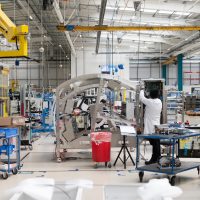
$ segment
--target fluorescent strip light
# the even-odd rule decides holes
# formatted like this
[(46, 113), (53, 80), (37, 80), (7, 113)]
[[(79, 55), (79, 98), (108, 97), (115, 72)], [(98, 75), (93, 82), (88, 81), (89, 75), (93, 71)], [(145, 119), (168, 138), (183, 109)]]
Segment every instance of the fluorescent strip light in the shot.
[(158, 13), (161, 14), (172, 14), (173, 12), (174, 11), (161, 10), (159, 10)]
[(149, 13), (154, 13), (158, 10), (152, 9), (142, 9), (141, 11)]
[(175, 12), (174, 15), (182, 15), (186, 16), (190, 14), (189, 12)]
[(125, 10), (126, 11), (135, 11), (134, 8), (130, 8), (126, 7), (126, 8), (121, 7), (121, 8), (118, 9), (123, 11)]
[[(149, 47), (145, 46), (140, 46), (140, 49), (147, 49)], [(128, 47), (132, 48), (136, 48), (137, 50), (138, 46), (138, 45), (133, 46), (131, 45)]]
[(109, 10), (114, 10), (127, 11), (135, 11), (134, 8), (129, 8), (125, 7), (127, 8), (121, 7), (115, 7), (107, 6), (106, 9)]
[(146, 25), (148, 23), (142, 22), (135, 21), (137, 22), (133, 21), (132, 23), (137, 24)]
[(117, 10), (117, 8), (108, 6), (105, 8), (108, 10)]
[(150, 41), (143, 41), (144, 43), (149, 44), (154, 44), (154, 42)]

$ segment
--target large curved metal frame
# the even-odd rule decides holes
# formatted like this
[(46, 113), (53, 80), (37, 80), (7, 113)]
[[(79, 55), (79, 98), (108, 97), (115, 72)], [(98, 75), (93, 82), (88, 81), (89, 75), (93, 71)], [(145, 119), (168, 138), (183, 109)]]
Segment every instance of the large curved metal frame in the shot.
[[(90, 74), (88, 75), (84, 75), (74, 78), (63, 83), (57, 87), (56, 92), (56, 139), (57, 143), (56, 148), (56, 152), (57, 158), (61, 159), (61, 155), (66, 149), (73, 148), (90, 148), (90, 143), (89, 138), (81, 135), (76, 134), (71, 134), (70, 131), (73, 128), (71, 124), (72, 124), (71, 117), (69, 116), (71, 111), (66, 113), (67, 103), (69, 101), (76, 97), (79, 94), (90, 88), (98, 88), (98, 93), (96, 99), (96, 103), (94, 107), (94, 110), (91, 125), (91, 131), (95, 131), (95, 126), (99, 109), (100, 96), (102, 95), (102, 89), (107, 88), (114, 91), (119, 90), (122, 88), (133, 91), (136, 91), (137, 82), (132, 82), (112, 75), (100, 74)], [(116, 131), (115, 127), (109, 127), (112, 133), (116, 133), (112, 139), (112, 146), (120, 146), (121, 135)], [(131, 121), (123, 120), (125, 119), (120, 119), (120, 121), (125, 121), (131, 125)], [(60, 128), (60, 124), (64, 124), (64, 129)], [(66, 136), (65, 130), (67, 126), (68, 131)]]

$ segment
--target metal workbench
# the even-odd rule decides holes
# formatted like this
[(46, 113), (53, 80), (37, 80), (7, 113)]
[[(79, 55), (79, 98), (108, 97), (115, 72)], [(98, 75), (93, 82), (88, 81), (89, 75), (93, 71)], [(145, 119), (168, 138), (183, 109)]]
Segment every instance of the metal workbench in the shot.
[[(2, 177), (3, 179), (7, 179), (9, 174), (17, 175), (15, 174), (17, 174), (19, 169), (20, 169), (20, 139), (18, 131), (18, 128), (4, 128), (0, 127), (0, 139), (2, 143), (0, 146), (0, 153), (1, 157), (0, 161), (0, 172), (2, 172)], [(12, 154), (16, 154), (15, 155), (13, 158)], [(15, 145), (14, 143), (15, 140)]]
[[(145, 171), (159, 173), (168, 175), (170, 180), (171, 185), (175, 185), (176, 174), (196, 168), (198, 170), (198, 174), (199, 174), (199, 170), (200, 162), (181, 162), (181, 166), (176, 168), (175, 163), (175, 158), (179, 157), (178, 154), (175, 149), (176, 149), (176, 145), (178, 145), (179, 140), (192, 137), (200, 136), (200, 132), (196, 133), (190, 132), (188, 129), (188, 133), (180, 135), (176, 134), (170, 135), (154, 134), (150, 135), (146, 135), (140, 134), (142, 135), (137, 135), (137, 143), (136, 162), (136, 168), (139, 172), (140, 183), (141, 182), (142, 182), (144, 174)], [(148, 140), (151, 139), (167, 140), (171, 144), (172, 152), (171, 150), (172, 163), (173, 164), (168, 167), (160, 167), (158, 163), (156, 163), (148, 165), (142, 165), (140, 162), (140, 145), (142, 140)]]

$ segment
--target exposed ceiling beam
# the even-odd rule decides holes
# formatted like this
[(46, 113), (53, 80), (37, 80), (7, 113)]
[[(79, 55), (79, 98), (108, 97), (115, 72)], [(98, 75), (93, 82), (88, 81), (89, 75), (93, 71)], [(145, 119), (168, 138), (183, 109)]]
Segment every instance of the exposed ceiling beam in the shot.
[(200, 54), (200, 49), (199, 48), (192, 51), (188, 52), (185, 54), (184, 55), (186, 58), (191, 56), (195, 56), (196, 54)]
[(198, 32), (200, 31), (196, 32), (183, 40), (182, 40), (174, 45), (168, 49), (167, 50), (167, 51), (163, 53), (165, 54), (171, 55), (176, 51), (178, 51), (182, 48), (188, 45), (189, 43), (189, 45), (200, 38), (200, 32)]
[[(61, 12), (59, 5), (57, 1), (54, 1), (53, 6), (58, 18), (60, 22), (60, 23), (64, 23), (64, 19)], [(69, 34), (68, 32), (65, 32), (65, 34), (70, 46), (72, 54), (75, 56), (76, 56), (76, 52), (73, 44)]]
[[(101, 6), (99, 18), (99, 25), (98, 23), (99, 26), (103, 25), (104, 18), (107, 2), (107, 0), (101, 0)], [(97, 32), (96, 47), (96, 52), (98, 55), (99, 45), (100, 45), (101, 31), (99, 31)]]
[[(141, 7), (142, 13), (152, 14), (153, 16), (154, 12), (150, 12), (149, 9), (156, 10), (166, 11), (170, 11), (172, 12), (176, 10), (178, 12), (188, 12), (199, 13), (200, 6), (198, 3), (197, 5), (198, 2), (194, 5), (194, 1), (186, 2), (185, 0), (181, 1), (178, 0), (176, 1), (173, 0), (165, 2), (160, 0), (146, 0), (145, 2), (145, 6), (144, 3)], [(109, 5), (108, 11), (113, 11), (130, 13), (133, 12), (134, 8), (133, 7), (133, 1), (129, 1), (128, 5), (127, 6), (125, 10), (123, 1), (120, 1), (118, 7), (115, 7), (113, 3), (113, 5)], [(85, 3), (81, 1), (80, 5), (79, 3), (79, 8), (81, 11), (87, 9), (91, 11), (91, 10), (95, 10), (96, 11), (99, 5), (98, 1), (89, 1), (85, 2)], [(70, 5), (67, 7), (70, 9), (74, 9), (77, 7)], [(161, 14), (167, 14), (167, 12), (163, 13)], [(143, 9), (147, 9), (145, 10), (143, 12)]]
[[(169, 41), (164, 39), (160, 37), (159, 36), (154, 38), (149, 37), (145, 37), (141, 36), (141, 37), (136, 36), (129, 39), (127, 39), (121, 40), (123, 41), (119, 44), (116, 39), (115, 39), (113, 44), (116, 45), (121, 45), (119, 46), (128, 45), (138, 45), (138, 43), (142, 44), (143, 46), (145, 41), (148, 44), (152, 44), (153, 46), (153, 43), (162, 43), (168, 45), (173, 45), (175, 41), (176, 40), (172, 41)], [(77, 40), (77, 44), (78, 42), (89, 43), (94, 43), (95, 38), (84, 38), (84, 40), (83, 41)], [(101, 42), (102, 43), (106, 43), (106, 38), (102, 37)]]
[(184, 57), (186, 58), (194, 56), (200, 55), (200, 48), (198, 48), (191, 50), (186, 52), (185, 54), (184, 52)]
[[(122, 51), (121, 51), (117, 52), (119, 51), (116, 51), (112, 52), (100, 52), (97, 54), (139, 54), (137, 53), (139, 52), (127, 51), (129, 52), (125, 51), (124, 52)], [(142, 54), (155, 54), (159, 56), (160, 56), (160, 52), (154, 52), (156, 51), (152, 52), (144, 52), (140, 51), (139, 53)]]
[(200, 42), (195, 42), (197, 43), (190, 44), (192, 45), (184, 46), (184, 48), (183, 48), (179, 51), (176, 52), (175, 55), (183, 54), (190, 51), (200, 47)]
[(185, 3), (184, 2), (176, 1), (170, 1), (166, 2), (158, 0), (153, 0), (149, 1), (145, 1), (145, 8), (157, 10), (164, 10), (171, 11), (176, 10), (178, 12), (190, 12), (199, 13), (200, 7), (199, 3), (198, 5), (197, 3), (200, 1), (198, 0), (194, 2), (193, 1)]
[(175, 56), (173, 56), (169, 58), (165, 61), (161, 63), (163, 64), (161, 65), (168, 65), (174, 63), (177, 59), (177, 57)]
[[(189, 32), (183, 32), (167, 31), (161, 31), (163, 32), (157, 31), (153, 31), (155, 32), (149, 31), (143, 31), (139, 33), (145, 36), (162, 36), (163, 38), (167, 37), (165, 38), (175, 37), (184, 38), (191, 35), (191, 33)], [(139, 34), (138, 33), (132, 32), (126, 32), (128, 33), (123, 33), (123, 38), (126, 37), (130, 37), (130, 38), (134, 36), (135, 34)]]
[[(130, 23), (135, 24), (140, 24), (142, 25), (151, 23), (151, 25), (157, 24), (164, 25), (188, 25), (192, 24), (191, 22), (189, 23), (190, 22), (186, 19), (180, 18), (182, 19), (172, 19), (167, 17), (167, 16), (162, 18), (162, 17), (157, 16), (153, 17), (145, 14), (141, 14), (143, 15), (140, 17), (137, 16), (132, 19), (131, 20), (132, 16), (131, 15), (124, 19), (120, 19), (116, 18), (115, 21), (115, 25), (120, 25), (121, 23), (129, 25)], [(88, 18), (88, 13), (82, 14), (84, 13), (80, 13), (80, 16), (76, 16), (71, 20), (72, 22), (70, 23), (76, 22), (78, 17), (79, 17), (82, 22), (88, 24), (88, 21), (91, 22), (97, 23), (99, 18), (96, 12), (94, 13), (90, 13), (90, 15)], [(112, 17), (112, 16), (107, 14), (105, 18), (104, 19), (104, 24), (110, 24), (110, 17)]]
[(33, 21), (30, 21), (35, 24), (35, 26), (39, 29), (42, 34), (42, 32), (45, 33), (47, 32), (43, 26), (41, 26), (41, 23), (39, 23), (36, 16), (33, 12), (33, 10), (29, 4), (25, 1), (17, 0), (17, 2), (21, 7), (25, 13), (27, 17), (27, 20), (30, 16), (30, 14), (33, 18)]
[(52, 41), (51, 37), (43, 37), (45, 38), (37, 37), (32, 37), (31, 40), (32, 43), (39, 43), (44, 42), (48, 42)]

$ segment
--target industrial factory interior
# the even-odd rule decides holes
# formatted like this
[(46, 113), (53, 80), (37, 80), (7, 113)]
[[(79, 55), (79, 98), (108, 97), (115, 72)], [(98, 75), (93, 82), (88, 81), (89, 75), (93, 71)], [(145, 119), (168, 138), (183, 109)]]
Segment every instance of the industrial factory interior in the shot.
[(200, 0), (0, 0), (0, 200), (7, 200), (193, 200), (200, 200)]

